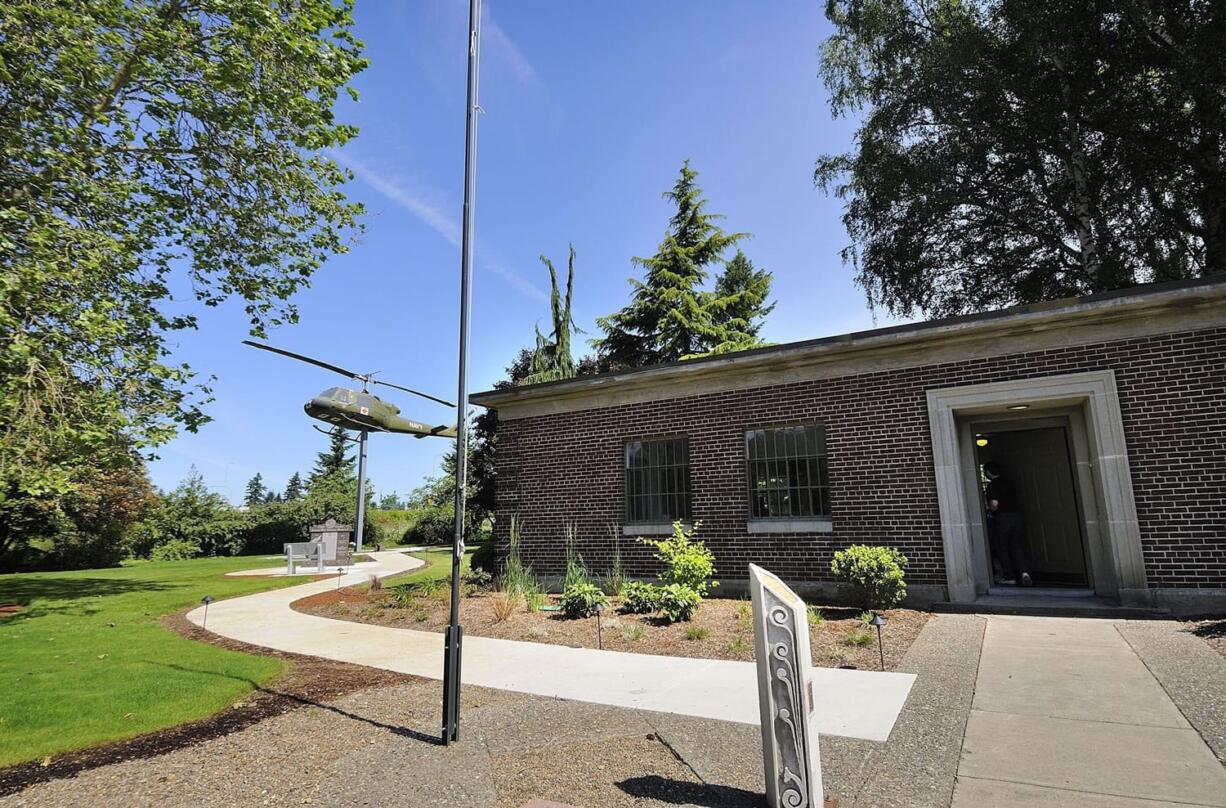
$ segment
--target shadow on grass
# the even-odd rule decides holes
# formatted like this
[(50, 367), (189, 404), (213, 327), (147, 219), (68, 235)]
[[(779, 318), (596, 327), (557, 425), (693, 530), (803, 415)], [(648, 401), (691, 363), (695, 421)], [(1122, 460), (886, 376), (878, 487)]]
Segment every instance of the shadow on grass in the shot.
[(627, 778), (617, 783), (617, 787), (628, 795), (637, 799), (648, 799), (675, 805), (700, 806), (704, 808), (756, 808), (766, 805), (764, 795), (735, 787), (675, 780), (655, 775)]
[(0, 614), (0, 625), (15, 620), (39, 617), (51, 614), (79, 611), (83, 613), (97, 612), (97, 608), (89, 604), (78, 602), (85, 598), (97, 598), (139, 592), (165, 591), (176, 587), (157, 581), (147, 581), (118, 578), (68, 577), (31, 577), (13, 578), (0, 576), (0, 604), (21, 604), (28, 607), (11, 615)]

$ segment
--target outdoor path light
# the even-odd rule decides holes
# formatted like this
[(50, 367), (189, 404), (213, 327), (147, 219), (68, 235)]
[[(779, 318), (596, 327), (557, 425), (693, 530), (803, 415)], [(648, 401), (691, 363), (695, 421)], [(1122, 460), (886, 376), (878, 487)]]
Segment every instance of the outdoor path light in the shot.
[(884, 659), (882, 639), (882, 627), (887, 623), (887, 619), (879, 613), (875, 612), (869, 625), (876, 627), (878, 639), (880, 664), (880, 669), (884, 672)]
[(204, 613), (202, 621), (202, 628), (206, 628), (207, 626), (208, 605), (215, 600), (211, 595), (205, 595), (201, 601), (204, 605)]
[(345, 575), (345, 569), (342, 565), (342, 567), (338, 567), (337, 584), (337, 591), (340, 587), (341, 578)]
[(598, 650), (603, 650), (602, 635), (602, 627), (601, 620), (604, 604), (598, 602), (595, 607), (597, 622), (598, 646)]

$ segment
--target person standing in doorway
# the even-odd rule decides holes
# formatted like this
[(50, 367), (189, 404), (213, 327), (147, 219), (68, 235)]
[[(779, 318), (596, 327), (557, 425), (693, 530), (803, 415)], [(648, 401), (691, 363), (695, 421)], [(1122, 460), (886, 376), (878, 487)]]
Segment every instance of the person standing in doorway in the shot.
[(984, 491), (984, 495), (990, 527), (989, 531), (995, 545), (994, 551), (1001, 566), (1002, 584), (1017, 584), (1019, 580), (1023, 586), (1031, 586), (1030, 564), (1026, 548), (1020, 500), (1013, 484), (1005, 474), (1000, 464), (995, 461), (989, 461), (982, 466), (989, 481)]

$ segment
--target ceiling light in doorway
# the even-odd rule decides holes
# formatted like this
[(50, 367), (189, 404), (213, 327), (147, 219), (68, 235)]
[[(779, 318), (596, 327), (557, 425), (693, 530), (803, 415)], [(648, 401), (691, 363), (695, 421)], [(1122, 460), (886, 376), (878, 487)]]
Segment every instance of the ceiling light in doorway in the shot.
[(1025, 410), (1029, 408), (1029, 404), (1018, 404), (1016, 405), (1010, 405), (1007, 409), (1015, 411)]
[(987, 446), (989, 442), (988, 438), (982, 435), (976, 437), (975, 442), (977, 446), (982, 448)]

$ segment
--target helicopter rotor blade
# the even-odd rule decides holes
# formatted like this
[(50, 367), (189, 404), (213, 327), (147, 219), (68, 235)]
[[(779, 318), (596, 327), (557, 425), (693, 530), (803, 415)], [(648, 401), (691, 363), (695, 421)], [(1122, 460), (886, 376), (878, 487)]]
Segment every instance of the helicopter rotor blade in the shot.
[(453, 403), (426, 393), (392, 383), (378, 380), (379, 379), (371, 379), (369, 383), (382, 385), (390, 387), (415, 395), (431, 400), (449, 407), (456, 407)]
[(249, 340), (242, 340), (244, 344), (301, 361), (327, 369), (352, 379), (364, 381), (367, 377), (329, 363), (310, 357), (268, 345), (259, 343)]

